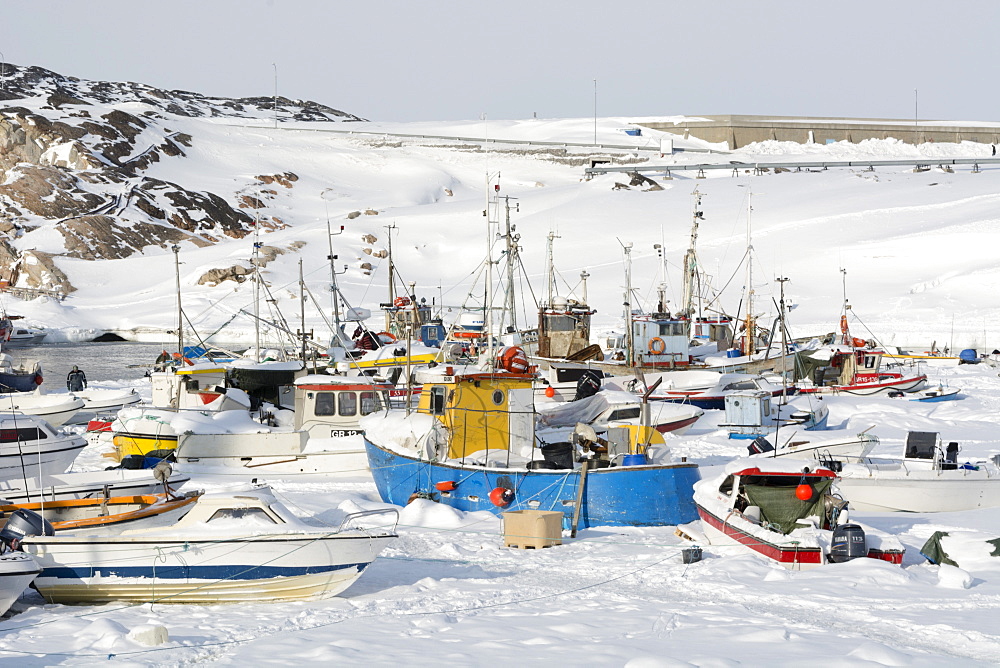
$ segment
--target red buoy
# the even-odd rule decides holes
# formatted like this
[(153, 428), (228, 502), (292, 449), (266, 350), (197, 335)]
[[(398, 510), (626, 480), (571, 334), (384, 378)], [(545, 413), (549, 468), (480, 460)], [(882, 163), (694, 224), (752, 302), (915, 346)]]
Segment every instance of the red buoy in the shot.
[(545, 390), (544, 395), (549, 398), (553, 398), (556, 394), (555, 390), (552, 386), (548, 386)]
[(804, 501), (808, 501), (812, 498), (814, 493), (813, 489), (810, 485), (806, 483), (802, 483), (797, 486), (795, 492), (796, 497), (800, 500)]
[(502, 487), (497, 487), (490, 491), (489, 498), (493, 504), (498, 507), (506, 507), (513, 501), (514, 497), (513, 491)]
[(435, 484), (435, 488), (439, 491), (443, 492), (447, 492), (452, 491), (456, 489), (456, 485), (455, 481), (442, 481)]

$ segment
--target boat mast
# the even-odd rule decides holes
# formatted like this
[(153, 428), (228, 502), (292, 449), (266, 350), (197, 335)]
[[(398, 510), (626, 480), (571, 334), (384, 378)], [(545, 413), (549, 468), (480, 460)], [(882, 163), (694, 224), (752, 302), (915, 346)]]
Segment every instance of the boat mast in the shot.
[[(518, 257), (518, 243), (520, 236), (514, 234), (516, 226), (511, 226), (510, 215), (511, 210), (510, 203), (511, 196), (505, 196), (505, 216), (506, 224), (505, 228), (506, 248), (507, 293), (505, 303), (510, 315), (510, 325), (516, 333), (516, 317), (514, 283), (514, 276)], [(515, 204), (515, 210), (519, 212), (519, 204)]]
[(260, 247), (259, 236), (259, 222), (255, 209), (254, 236), (252, 262), (254, 269), (253, 275), (254, 287), (254, 312), (255, 334), (255, 362), (259, 363), (261, 359), (260, 324), (259, 304), (260, 296), (260, 282), (261, 278), (259, 268), (259, 251)]
[(695, 198), (689, 248), (684, 256), (683, 265), (684, 280), (683, 287), (683, 310), (681, 315), (693, 319), (695, 310), (694, 302), (697, 294), (698, 302), (698, 315), (701, 315), (700, 285), (696, 284), (699, 280), (698, 262), (696, 252), (696, 246), (699, 224), (703, 217), (703, 213), (700, 208), (702, 195), (696, 187), (692, 194)]
[(557, 290), (554, 265), (554, 253), (553, 249), (554, 243), (554, 239), (560, 238), (555, 232), (550, 230), (547, 237), (547, 242), (546, 287), (547, 291), (546, 296), (545, 308), (551, 308), (555, 294)]
[(395, 223), (386, 226), (388, 238), (388, 308), (385, 312), (386, 322), (385, 331), (392, 331), (391, 324), (393, 313), (392, 309), (395, 305), (395, 293), (394, 289), (395, 273), (392, 252), (392, 234), (396, 227)]
[(625, 323), (627, 328), (626, 337), (626, 345), (628, 350), (627, 359), (629, 365), (633, 367), (636, 363), (634, 347), (634, 338), (632, 316), (633, 311), (631, 301), (632, 290), (631, 283), (631, 250), (634, 245), (630, 242), (626, 244), (622, 244), (625, 257), (625, 266), (626, 282), (624, 306), (625, 306)]
[(746, 343), (744, 355), (749, 356), (756, 352), (756, 323), (753, 313), (753, 307), (754, 291), (752, 279), (752, 253), (753, 255), (751, 218), (752, 212), (752, 191), (748, 191), (747, 228), (747, 249), (746, 253), (747, 267), (747, 303), (745, 317), (745, 329)]
[(179, 262), (179, 245), (175, 244), (171, 248), (175, 256), (175, 271), (176, 287), (177, 309), (177, 329), (178, 353), (182, 358), (184, 353), (183, 336), (183, 315), (181, 297)]
[(839, 268), (842, 275), (842, 284), (843, 304), (841, 318), (841, 327), (842, 345), (851, 345), (851, 338), (849, 332), (849, 327), (847, 319), (847, 313), (851, 308), (846, 293), (846, 268)]
[[(343, 342), (339, 311), (340, 307), (339, 290), (336, 277), (337, 273), (334, 262), (339, 258), (334, 254), (332, 238), (334, 234), (331, 229), (329, 218), (327, 215), (327, 225), (329, 253), (327, 258), (330, 264), (332, 300), (334, 325), (334, 331), (336, 339), (334, 345), (338, 347), (343, 347)], [(338, 235), (344, 233), (344, 226), (341, 224)]]

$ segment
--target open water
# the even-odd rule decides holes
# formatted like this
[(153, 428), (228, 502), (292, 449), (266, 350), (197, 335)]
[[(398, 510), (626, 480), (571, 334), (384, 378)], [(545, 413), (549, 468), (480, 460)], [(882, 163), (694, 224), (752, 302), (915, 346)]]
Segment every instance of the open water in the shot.
[(54, 392), (66, 389), (66, 376), (75, 364), (83, 370), (89, 383), (113, 381), (133, 381), (141, 378), (152, 369), (154, 361), (163, 349), (162, 345), (154, 343), (118, 342), (88, 342), (70, 343), (66, 342), (22, 347), (3, 348), (6, 352), (14, 357), (15, 365), (22, 364), (29, 368), (34, 361), (40, 361), (42, 366), (43, 389)]

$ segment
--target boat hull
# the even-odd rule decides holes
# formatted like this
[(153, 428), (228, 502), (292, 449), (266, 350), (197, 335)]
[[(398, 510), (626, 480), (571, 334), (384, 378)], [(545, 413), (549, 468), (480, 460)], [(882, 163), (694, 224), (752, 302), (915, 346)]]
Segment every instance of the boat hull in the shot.
[[(370, 468), (381, 498), (386, 502), (403, 507), (415, 497), (430, 498), (463, 511), (488, 511), (494, 513), (530, 509), (563, 512), (566, 526), (572, 522), (581, 478), (580, 470), (533, 470), (488, 468), (432, 463), (385, 449), (365, 438)], [(592, 469), (586, 477), (579, 517), (579, 526), (654, 526), (682, 524), (698, 518), (692, 495), (693, 485), (701, 478), (697, 466), (691, 462), (666, 465), (632, 466)], [(498, 487), (514, 490), (514, 501), (503, 507), (492, 504), (489, 493)], [(438, 492), (436, 484), (449, 481), (456, 482), (456, 488), (449, 492)]]
[(87, 441), (79, 437), (67, 437), (69, 438), (24, 443), (18, 448), (16, 443), (6, 443), (0, 446), (0, 480), (9, 480), (20, 481), (26, 478), (35, 479), (66, 471), (78, 455), (87, 446)]
[(172, 603), (221, 603), (226, 602), (317, 599), (335, 596), (353, 583), (393, 537), (350, 536), (328, 534), (297, 536), (252, 536), (237, 538), (142, 539), (63, 536), (25, 538), (22, 549), (33, 556), (44, 569), (34, 584), (42, 596), (51, 602), (86, 603), (114, 601)]
[(36, 576), (40, 573), (41, 569), (35, 560), (28, 555), (18, 552), (10, 552), (0, 556), (0, 614), (6, 613), (10, 607), (24, 591)]
[(843, 475), (838, 483), (841, 494), (849, 501), (851, 510), (883, 512), (955, 512), (1000, 506), (1000, 479), (995, 476), (987, 476), (985, 471), (954, 471), (918, 472), (909, 474), (889, 475), (882, 472), (873, 477), (858, 477)]

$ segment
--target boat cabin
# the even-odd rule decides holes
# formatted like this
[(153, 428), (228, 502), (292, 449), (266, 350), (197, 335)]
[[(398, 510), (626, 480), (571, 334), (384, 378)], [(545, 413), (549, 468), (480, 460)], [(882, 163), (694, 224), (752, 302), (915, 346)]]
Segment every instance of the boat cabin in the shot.
[(463, 459), (474, 453), (493, 450), (504, 450), (518, 454), (529, 453), (534, 444), (535, 413), (533, 399), (533, 374), (502, 373), (490, 373), (474, 367), (438, 367), (417, 373), (423, 386), (417, 411), (435, 417), (450, 434), (446, 451), (438, 454), (443, 459)]
[[(184, 409), (182, 408), (202, 408), (220, 397), (227, 386), (225, 368), (210, 364), (195, 364), (197, 365), (175, 368), (170, 368), (150, 374), (152, 389), (152, 404), (158, 407)], [(238, 407), (244, 407), (241, 403)]]
[(663, 313), (645, 316), (634, 316), (632, 321), (634, 349), (630, 361), (636, 366), (647, 368), (687, 368), (690, 364), (690, 343), (688, 335), (690, 324), (686, 319), (673, 318)]
[(585, 304), (565, 297), (553, 297), (551, 304), (544, 305), (539, 309), (537, 354), (542, 357), (551, 358), (567, 358), (590, 346), (590, 333), (591, 317), (596, 311)]
[(691, 320), (690, 327), (690, 337), (702, 343), (716, 342), (719, 350), (725, 350), (731, 347), (733, 340), (732, 318), (724, 316), (717, 317), (698, 317)]
[(371, 382), (364, 378), (323, 375), (308, 375), (295, 380), (295, 406), (294, 429), (308, 432), (310, 438), (326, 438), (364, 434), (358, 423), (361, 417), (386, 410), (389, 406), (389, 385)]

